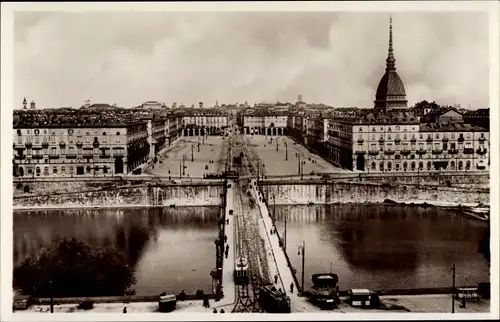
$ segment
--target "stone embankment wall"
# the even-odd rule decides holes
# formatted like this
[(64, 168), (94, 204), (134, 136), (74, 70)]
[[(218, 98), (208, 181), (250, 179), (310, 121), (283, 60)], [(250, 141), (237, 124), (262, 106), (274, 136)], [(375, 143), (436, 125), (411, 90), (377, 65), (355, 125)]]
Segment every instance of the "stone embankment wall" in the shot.
[(437, 174), (416, 174), (412, 173), (398, 174), (397, 175), (393, 174), (389, 175), (385, 174), (366, 174), (356, 178), (349, 178), (348, 181), (379, 183), (400, 184), (411, 184), (433, 186), (448, 186), (469, 188), (473, 187), (482, 188), (488, 188), (490, 181), (490, 175), (483, 172), (478, 173), (474, 172), (462, 173), (444, 172)]
[(60, 193), (50, 193), (42, 195), (27, 195), (14, 197), (13, 203), (14, 209), (29, 208), (56, 208), (60, 207), (73, 208), (89, 207), (126, 206), (213, 206), (221, 204), (221, 195), (223, 192), (223, 186), (215, 183), (211, 184), (199, 185), (163, 185), (151, 186), (145, 185), (129, 186), (91, 191)]
[(314, 183), (303, 182), (305, 183), (285, 184), (278, 182), (273, 183), (269, 181), (262, 183), (262, 190), (267, 200), (271, 200), (274, 196), (277, 204), (307, 204), (311, 203), (320, 204), (347, 203), (380, 203), (387, 199), (402, 203), (410, 203), (418, 200), (428, 202), (439, 201), (443, 201), (460, 204), (469, 203), (478, 203), (489, 204), (489, 189), (469, 189), (454, 187), (436, 187), (397, 184), (393, 185), (372, 183), (356, 182)]

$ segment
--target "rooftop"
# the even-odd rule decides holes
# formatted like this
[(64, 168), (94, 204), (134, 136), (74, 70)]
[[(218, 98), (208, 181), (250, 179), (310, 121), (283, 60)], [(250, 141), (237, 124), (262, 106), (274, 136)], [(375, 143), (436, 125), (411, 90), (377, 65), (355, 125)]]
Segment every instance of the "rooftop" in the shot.
[(419, 124), (419, 120), (417, 116), (412, 112), (407, 109), (396, 109), (390, 110), (383, 112), (378, 112), (371, 109), (367, 110), (359, 110), (358, 113), (344, 117), (336, 117), (335, 120), (342, 123), (361, 124), (401, 124)]
[(420, 125), (420, 131), (423, 132), (488, 132), (488, 130), (482, 127), (464, 123), (438, 124), (440, 123), (424, 123)]
[(15, 110), (13, 117), (13, 128), (43, 128), (66, 127), (122, 127), (137, 124), (145, 123), (147, 119), (153, 119), (157, 120), (164, 119), (168, 115), (165, 113), (151, 113), (146, 110), (139, 112), (132, 110), (121, 109), (115, 107), (111, 112), (109, 109), (103, 110), (95, 110), (91, 111), (87, 110), (62, 109), (40, 110)]

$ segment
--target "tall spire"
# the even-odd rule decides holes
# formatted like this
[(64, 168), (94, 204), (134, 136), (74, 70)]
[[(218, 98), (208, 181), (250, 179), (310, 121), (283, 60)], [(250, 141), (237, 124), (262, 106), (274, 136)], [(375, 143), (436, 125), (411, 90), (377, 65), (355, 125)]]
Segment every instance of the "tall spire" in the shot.
[(386, 70), (396, 70), (395, 63), (395, 59), (393, 53), (393, 47), (392, 28), (392, 14), (390, 17), (390, 22), (389, 39), (389, 43), (388, 56), (386, 60)]

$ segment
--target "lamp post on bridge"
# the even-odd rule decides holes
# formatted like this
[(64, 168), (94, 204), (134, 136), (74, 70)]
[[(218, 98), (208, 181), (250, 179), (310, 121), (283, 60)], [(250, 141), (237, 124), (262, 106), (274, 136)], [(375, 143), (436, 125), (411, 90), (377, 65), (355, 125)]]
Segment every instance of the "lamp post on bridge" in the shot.
[(194, 159), (194, 145), (192, 142), (191, 147), (191, 160), (193, 163)]
[(302, 265), (301, 280), (301, 290), (303, 293), (304, 289), (304, 284), (305, 266), (305, 241), (302, 241), (302, 245), (299, 245), (298, 248), (298, 255), (302, 255)]
[(284, 144), (285, 148), (285, 161), (289, 160), (288, 159), (287, 147), (287, 143), (285, 140)]
[(183, 177), (185, 174), (185, 167), (186, 169), (185, 163), (186, 157), (187, 156), (183, 155), (182, 164), (182, 173)]

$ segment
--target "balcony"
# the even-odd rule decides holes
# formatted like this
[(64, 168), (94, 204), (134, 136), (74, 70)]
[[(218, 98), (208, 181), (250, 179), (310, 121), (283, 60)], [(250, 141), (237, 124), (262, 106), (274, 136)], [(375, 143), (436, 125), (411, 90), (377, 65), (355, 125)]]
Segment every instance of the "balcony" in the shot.
[(358, 139), (357, 142), (361, 144), (365, 141), (362, 139)]
[(406, 156), (410, 154), (412, 152), (409, 150), (403, 150), (399, 153), (402, 155), (406, 155)]
[(458, 150), (456, 149), (450, 149), (449, 151), (448, 149), (448, 154), (458, 154)]
[(366, 151), (365, 151), (359, 150), (361, 151), (355, 151), (355, 154), (358, 155), (362, 155), (366, 154)]
[(386, 150), (385, 153), (387, 155), (394, 155), (395, 153), (395, 151), (393, 150)]
[(66, 159), (76, 159), (77, 157), (77, 155), (75, 154), (67, 154), (66, 157)]
[(401, 139), (395, 139), (395, 144), (400, 144), (401, 143)]
[(420, 155), (424, 155), (428, 152), (427, 151), (423, 149), (420, 149), (415, 152)]
[(60, 142), (59, 145), (61, 148), (65, 148), (66, 147), (66, 143), (64, 142)]
[(370, 150), (369, 153), (369, 155), (378, 155), (379, 153), (379, 151), (377, 150)]
[(431, 137), (427, 137), (426, 142), (430, 143), (433, 142), (433, 138)]
[(93, 158), (94, 157), (93, 153), (83, 153), (83, 158)]
[(450, 140), (448, 138), (444, 137), (442, 138), (442, 142), (447, 142)]
[(474, 153), (474, 149), (472, 148), (464, 148), (463, 151), (464, 154), (472, 154)]
[(481, 137), (477, 140), (480, 142), (485, 142), (486, 138), (482, 137)]
[(464, 142), (464, 137), (459, 137), (457, 141), (460, 142)]
[(15, 155), (14, 158), (16, 160), (22, 160), (26, 159), (26, 155)]
[(59, 159), (59, 155), (57, 154), (51, 154), (50, 156), (49, 154), (49, 159)]
[(444, 151), (442, 150), (433, 150), (432, 153), (433, 154), (435, 155), (440, 154)]
[(480, 149), (482, 148), (478, 148), (476, 151), (477, 154), (483, 155), (487, 153), (487, 149), (486, 148)]
[(100, 155), (98, 156), (102, 159), (108, 159), (112, 156), (108, 155)]
[(416, 143), (416, 138), (413, 137), (409, 140), (414, 143), (415, 141)]
[(42, 148), (47, 149), (49, 145), (49, 143), (47, 142), (43, 142), (42, 144)]
[(99, 148), (99, 142), (98, 141), (94, 141), (93, 143), (93, 147), (95, 148)]
[(42, 159), (45, 157), (43, 155), (39, 154), (36, 154), (32, 155), (32, 158), (35, 159)]
[(76, 142), (76, 146), (79, 148), (81, 148), (83, 146), (83, 142)]
[(377, 141), (381, 144), (383, 144), (385, 141), (385, 139), (381, 138)]

